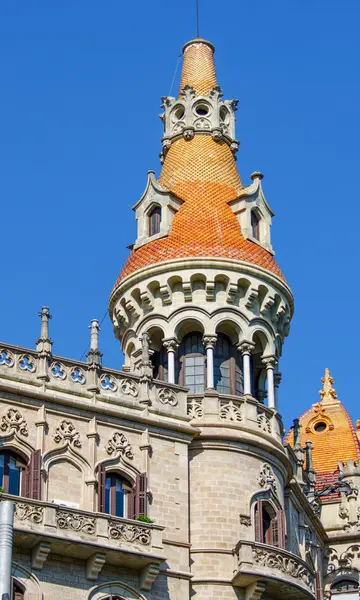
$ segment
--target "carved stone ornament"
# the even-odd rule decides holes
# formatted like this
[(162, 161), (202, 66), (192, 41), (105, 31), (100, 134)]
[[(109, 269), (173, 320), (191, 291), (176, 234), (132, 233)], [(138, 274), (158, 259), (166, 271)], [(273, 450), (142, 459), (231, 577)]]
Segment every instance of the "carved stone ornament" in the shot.
[(258, 426), (262, 431), (269, 433), (271, 433), (271, 426), (270, 421), (267, 416), (263, 413), (257, 416), (257, 420)]
[(244, 515), (240, 514), (240, 524), (246, 526), (246, 527), (250, 527), (251, 525), (251, 517), (247, 515)]
[(314, 584), (314, 578), (309, 569), (295, 557), (293, 558), (282, 553), (261, 548), (252, 548), (252, 555), (255, 564), (272, 569), (277, 569), (284, 573), (302, 581), (306, 586), (313, 590)]
[(108, 528), (108, 532), (109, 538), (126, 542), (131, 543), (138, 543), (142, 545), (149, 545), (151, 540), (151, 530), (143, 527), (134, 525), (130, 525), (109, 521)]
[(241, 422), (243, 419), (242, 407), (236, 403), (231, 400), (229, 401), (220, 401), (220, 406), (219, 415), (220, 419), (235, 422)]
[(3, 365), (9, 367), (13, 367), (15, 361), (14, 360), (14, 355), (9, 351), (3, 348), (0, 348), (0, 366)]
[(353, 568), (353, 562), (354, 560), (358, 561), (360, 558), (360, 545), (355, 544), (350, 546), (343, 552), (339, 556), (337, 551), (333, 548), (329, 547), (325, 553), (325, 559), (327, 563), (327, 573), (331, 573), (338, 570), (340, 568), (346, 568), (350, 569)]
[(127, 438), (124, 434), (119, 432), (115, 432), (109, 440), (107, 445), (106, 450), (109, 455), (114, 454), (114, 453), (124, 455), (129, 459), (133, 459), (134, 455), (130, 444)]
[(50, 373), (52, 377), (56, 379), (57, 378), (63, 380), (67, 379), (66, 378), (66, 371), (64, 366), (59, 362), (53, 362), (50, 367)]
[(158, 391), (158, 395), (159, 401), (163, 404), (167, 404), (174, 407), (178, 404), (178, 401), (176, 393), (172, 390), (168, 388), (162, 388)]
[(14, 514), (16, 520), (21, 521), (29, 521), (33, 523), (38, 523), (36, 524), (42, 523), (43, 519), (43, 511), (44, 511), (43, 507), (31, 505), (32, 504), (19, 503), (15, 503)]
[(58, 528), (63, 529), (67, 529), (72, 530), (76, 532), (86, 533), (90, 535), (94, 535), (96, 528), (96, 519), (92, 518), (76, 513), (60, 510), (56, 512), (56, 523)]
[(21, 355), (18, 361), (18, 367), (23, 371), (28, 371), (32, 373), (36, 371), (35, 361), (34, 360), (30, 355), (26, 354), (22, 355)]
[(259, 483), (261, 488), (268, 487), (272, 487), (275, 492), (276, 488), (276, 479), (272, 468), (269, 464), (265, 463), (262, 468), (259, 475), (258, 480)]
[(28, 429), (26, 421), (20, 411), (14, 408), (10, 408), (2, 418), (0, 426), (1, 431), (8, 433), (15, 431), (22, 435), (26, 437), (28, 436)]
[(203, 408), (202, 399), (192, 398), (187, 400), (187, 413), (191, 418), (192, 419), (197, 419), (202, 418), (203, 414)]
[(120, 387), (121, 391), (124, 395), (128, 395), (133, 397), (137, 397), (139, 393), (139, 389), (137, 384), (133, 381), (130, 379), (122, 379), (120, 383)]
[(113, 377), (107, 374), (103, 374), (100, 378), (100, 385), (102, 389), (107, 391), (114, 392), (117, 390), (117, 385)]
[(59, 444), (61, 441), (65, 441), (73, 445), (78, 448), (81, 448), (82, 445), (80, 439), (80, 435), (78, 431), (71, 421), (64, 419), (56, 429), (54, 436), (54, 441)]

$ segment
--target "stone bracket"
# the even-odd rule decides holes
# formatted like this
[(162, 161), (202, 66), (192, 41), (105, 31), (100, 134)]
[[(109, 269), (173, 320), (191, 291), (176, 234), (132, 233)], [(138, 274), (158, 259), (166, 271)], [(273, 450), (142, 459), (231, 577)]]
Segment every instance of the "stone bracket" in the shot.
[(260, 581), (255, 581), (257, 582), (253, 583), (246, 588), (245, 593), (245, 600), (261, 600), (266, 588), (266, 584), (265, 583)]
[(90, 581), (96, 581), (106, 561), (105, 554), (101, 553), (96, 553), (89, 557), (86, 563), (86, 578)]
[(140, 591), (151, 591), (152, 585), (156, 578), (159, 572), (160, 564), (156, 563), (150, 563), (145, 567), (143, 568), (140, 574)]
[(31, 560), (31, 565), (33, 569), (40, 570), (42, 569), (44, 564), (46, 561), (51, 549), (51, 544), (46, 542), (40, 542), (32, 549)]

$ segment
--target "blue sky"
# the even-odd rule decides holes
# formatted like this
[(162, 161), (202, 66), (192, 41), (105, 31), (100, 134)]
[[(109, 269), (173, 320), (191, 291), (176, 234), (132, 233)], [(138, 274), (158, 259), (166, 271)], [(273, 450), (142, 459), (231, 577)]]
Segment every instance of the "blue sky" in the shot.
[[(104, 317), (108, 296), (135, 238), (135, 219), (131, 208), (144, 190), (147, 170), (160, 171), (160, 96), (168, 94), (182, 44), (196, 35), (194, 0), (157, 0), (136, 2), (80, 0), (57, 2), (20, 0), (0, 3), (1, 132), (0, 136), (1, 250), (1, 289), (0, 340), (32, 348), (39, 334), (38, 310), (46, 303), (52, 311), (51, 333), (55, 353), (80, 359), (88, 344), (90, 319)], [(355, 420), (360, 414), (357, 408), (359, 319), (356, 307), (359, 294), (359, 206), (356, 175), (359, 167), (360, 46), (358, 31), (360, 8), (359, 1), (307, 0), (300, 2), (258, 0), (224, 3), (213, 0), (200, 0), (200, 34), (215, 44), (218, 79), (227, 98), (238, 97), (237, 136), (241, 142), (237, 165), (246, 185), (251, 172), (259, 168), (265, 175), (263, 183), (267, 199), (276, 214), (271, 234), (278, 261), (294, 291), (296, 311), (281, 363), (280, 407), (286, 424), (319, 398), (320, 379), (327, 365), (335, 378), (338, 394)], [(108, 318), (102, 324), (101, 343), (105, 364), (119, 369), (123, 361)]]

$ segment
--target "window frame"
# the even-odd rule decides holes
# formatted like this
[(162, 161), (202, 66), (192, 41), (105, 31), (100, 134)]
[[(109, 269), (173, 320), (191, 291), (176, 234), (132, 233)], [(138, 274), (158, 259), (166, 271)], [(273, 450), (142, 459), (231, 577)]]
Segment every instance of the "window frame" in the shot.
[[(23, 473), (26, 468), (26, 463), (21, 456), (12, 450), (7, 448), (5, 448), (0, 450), (0, 455), (4, 456), (4, 460), (3, 475), (2, 480), (0, 484), (4, 489), (5, 493), (16, 496), (20, 497), (22, 493), (23, 481)], [(10, 463), (11, 459), (13, 459), (18, 470), (18, 482), (17, 484), (18, 490), (16, 494), (12, 494), (9, 490), (10, 486), (10, 479), (11, 475), (10, 470)], [(16, 463), (21, 463), (17, 465)]]
[[(179, 385), (186, 387), (186, 358), (191, 358), (202, 357), (204, 360), (204, 387), (203, 391), (196, 392), (189, 391), (193, 394), (200, 393), (204, 393), (206, 388), (207, 374), (206, 355), (206, 351), (202, 341), (202, 333), (196, 331), (187, 333), (183, 338), (179, 347), (179, 373), (178, 377)], [(187, 338), (194, 335), (199, 336), (200, 340), (201, 340), (199, 345), (198, 343), (198, 347), (202, 347), (203, 351), (192, 352), (186, 353), (186, 344)]]
[[(256, 502), (254, 509), (255, 537), (256, 542), (268, 545), (282, 549), (285, 549), (285, 521), (283, 509), (275, 509), (273, 505), (268, 501), (260, 499)], [(269, 518), (269, 525), (265, 531), (264, 526), (264, 512)]]
[[(149, 237), (152, 237), (160, 233), (162, 216), (162, 209), (160, 205), (154, 205), (148, 213), (147, 217), (148, 219), (148, 233)], [(155, 223), (153, 223), (153, 218), (155, 215)], [(155, 231), (153, 227), (153, 226), (155, 225)]]
[[(106, 483), (108, 479), (110, 479), (109, 500), (109, 511), (105, 514), (109, 514), (112, 516), (116, 516), (122, 518), (128, 518), (129, 512), (130, 494), (131, 496), (132, 486), (128, 480), (121, 475), (115, 471), (107, 471), (105, 479), (105, 505), (106, 503), (106, 494), (107, 490)], [(116, 507), (117, 501), (116, 497), (117, 493), (116, 486), (117, 482), (120, 482), (124, 493), (123, 511), (124, 515), (118, 515), (116, 512)]]
[[(256, 210), (252, 208), (250, 216), (251, 231), (253, 239), (254, 239), (259, 242), (260, 240), (260, 219), (258, 214)], [(254, 219), (256, 220), (254, 223)]]

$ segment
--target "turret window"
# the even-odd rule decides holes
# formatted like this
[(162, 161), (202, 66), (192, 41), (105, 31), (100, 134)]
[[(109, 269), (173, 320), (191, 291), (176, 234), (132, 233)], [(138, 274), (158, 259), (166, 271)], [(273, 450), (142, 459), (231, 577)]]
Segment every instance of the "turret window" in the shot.
[(205, 388), (205, 351), (200, 333), (192, 333), (187, 335), (186, 335), (181, 346), (182, 360), (182, 370), (183, 385), (189, 388), (190, 392), (195, 393), (202, 393)]
[(257, 240), (261, 239), (260, 238), (260, 221), (255, 211), (253, 210), (252, 209), (251, 216), (251, 221), (252, 237)]
[(155, 206), (149, 214), (149, 235), (150, 237), (160, 232), (161, 216), (161, 209), (159, 206)]

